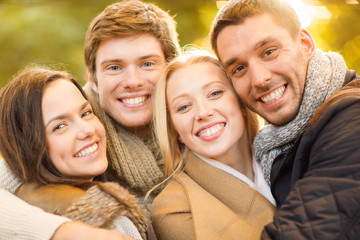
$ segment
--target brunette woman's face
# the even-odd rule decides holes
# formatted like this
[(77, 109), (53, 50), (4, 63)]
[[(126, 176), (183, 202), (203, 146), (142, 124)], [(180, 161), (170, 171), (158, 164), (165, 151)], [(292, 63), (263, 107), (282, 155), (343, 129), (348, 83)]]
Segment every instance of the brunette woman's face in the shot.
[(91, 105), (83, 96), (77, 87), (70, 81), (62, 79), (48, 83), (45, 88), (42, 100), (42, 107), (43, 119), (48, 150), (51, 160), (58, 171), (67, 176), (84, 180), (91, 180), (96, 176), (102, 174), (106, 169), (108, 165), (106, 154), (106, 139), (104, 127), (99, 120), (93, 113)]

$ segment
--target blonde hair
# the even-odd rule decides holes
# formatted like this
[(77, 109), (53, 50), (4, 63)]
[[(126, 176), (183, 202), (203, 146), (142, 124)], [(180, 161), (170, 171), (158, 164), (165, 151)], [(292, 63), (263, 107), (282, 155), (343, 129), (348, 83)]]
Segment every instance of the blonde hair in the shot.
[[(167, 66), (162, 76), (158, 82), (154, 94), (153, 109), (153, 128), (156, 140), (157, 140), (164, 162), (166, 179), (149, 190), (145, 196), (145, 206), (148, 211), (147, 203), (150, 194), (157, 188), (168, 181), (172, 176), (181, 171), (184, 166), (184, 160), (188, 149), (185, 145), (178, 141), (178, 133), (171, 122), (171, 120), (166, 100), (166, 89), (169, 78), (178, 70), (197, 63), (211, 63), (218, 67), (229, 82), (232, 85), (231, 81), (222, 65), (215, 56), (206, 51), (198, 50), (194, 50), (194, 48), (189, 48), (189, 50), (173, 59)], [(249, 149), (251, 153), (252, 143), (259, 128), (259, 120), (258, 115), (251, 111), (242, 104), (240, 98), (238, 97), (246, 125), (249, 142)]]
[[(196, 51), (191, 51), (179, 56), (169, 63), (165, 71), (159, 81), (156, 88), (154, 96), (154, 117), (153, 122), (155, 135), (159, 145), (161, 153), (163, 157), (165, 168), (165, 172), (166, 176), (170, 176), (172, 174), (181, 170), (184, 164), (184, 156), (187, 149), (183, 144), (178, 141), (178, 134), (171, 121), (166, 100), (166, 92), (167, 82), (174, 72), (178, 70), (197, 63), (211, 63), (218, 67), (231, 84), (231, 82), (224, 68), (218, 60), (208, 52), (198, 50)], [(241, 108), (243, 113), (247, 128), (247, 132), (250, 144), (250, 151), (251, 149), (253, 140), (259, 127), (259, 122), (256, 114), (247, 109), (241, 102), (239, 98)]]

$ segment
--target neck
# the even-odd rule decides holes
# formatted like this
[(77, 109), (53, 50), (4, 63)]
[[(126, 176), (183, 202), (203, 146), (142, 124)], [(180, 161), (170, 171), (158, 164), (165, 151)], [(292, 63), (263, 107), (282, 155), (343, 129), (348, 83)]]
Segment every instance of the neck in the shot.
[(150, 125), (144, 125), (146, 126), (134, 127), (124, 127), (124, 128), (132, 133), (138, 137), (143, 140), (148, 139), (151, 135), (152, 133)]
[(254, 179), (254, 173), (253, 169), (251, 149), (250, 148), (248, 142), (241, 141), (237, 144), (224, 155), (216, 159), (215, 160), (219, 161), (227, 165), (240, 172), (246, 176), (251, 180), (253, 181)]

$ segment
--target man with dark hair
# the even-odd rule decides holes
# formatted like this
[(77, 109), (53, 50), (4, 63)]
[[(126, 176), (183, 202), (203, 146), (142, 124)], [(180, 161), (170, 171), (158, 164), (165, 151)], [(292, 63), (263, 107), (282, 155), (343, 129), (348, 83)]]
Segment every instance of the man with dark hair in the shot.
[(219, 12), (214, 20), (210, 35), (212, 47), (226, 69), (239, 96), (248, 107), (263, 117), (269, 124), (259, 131), (253, 145), (256, 159), (261, 164), (266, 179), (271, 186), (272, 192), (277, 202), (278, 210), (273, 222), (266, 226), (262, 238), (267, 239), (358, 239), (360, 235), (360, 97), (359, 81), (355, 72), (347, 69), (345, 62), (339, 54), (331, 52), (327, 53), (315, 48), (314, 42), (309, 32), (301, 27), (295, 12), (286, 2), (278, 0), (231, 0)]

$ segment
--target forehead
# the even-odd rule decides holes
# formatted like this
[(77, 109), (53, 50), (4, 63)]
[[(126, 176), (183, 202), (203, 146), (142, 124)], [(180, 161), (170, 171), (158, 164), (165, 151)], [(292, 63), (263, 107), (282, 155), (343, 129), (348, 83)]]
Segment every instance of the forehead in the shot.
[(167, 89), (169, 92), (169, 97), (173, 96), (174, 92), (187, 91), (185, 92), (195, 91), (199, 88), (201, 88), (205, 85), (210, 84), (214, 82), (219, 82), (226, 84), (230, 84), (221, 69), (213, 63), (207, 62), (200, 62), (202, 63), (197, 63), (189, 65), (174, 71), (172, 75), (169, 78), (167, 82)]
[(61, 114), (65, 112), (71, 111), (71, 109), (85, 102), (86, 100), (81, 93), (77, 87), (69, 80), (60, 79), (49, 83), (45, 87), (43, 96), (42, 101), (42, 108), (44, 119), (50, 118), (56, 115)]
[(105, 59), (121, 59), (123, 60), (140, 58), (144, 56), (150, 56), (152, 55), (162, 57), (165, 61), (165, 58), (159, 39), (149, 34), (139, 34), (135, 35), (121, 37), (116, 37), (112, 38), (102, 41), (97, 51), (97, 63), (101, 63)]
[(245, 53), (252, 50), (262, 41), (267, 38), (276, 39), (279, 41), (285, 41), (292, 40), (288, 29), (278, 24), (273, 18), (270, 14), (262, 14), (260, 15), (256, 15), (246, 18), (243, 23), (235, 25), (231, 25), (226, 27), (219, 33), (216, 44), (218, 49), (219, 57), (222, 62), (226, 62), (231, 56), (238, 54)]

